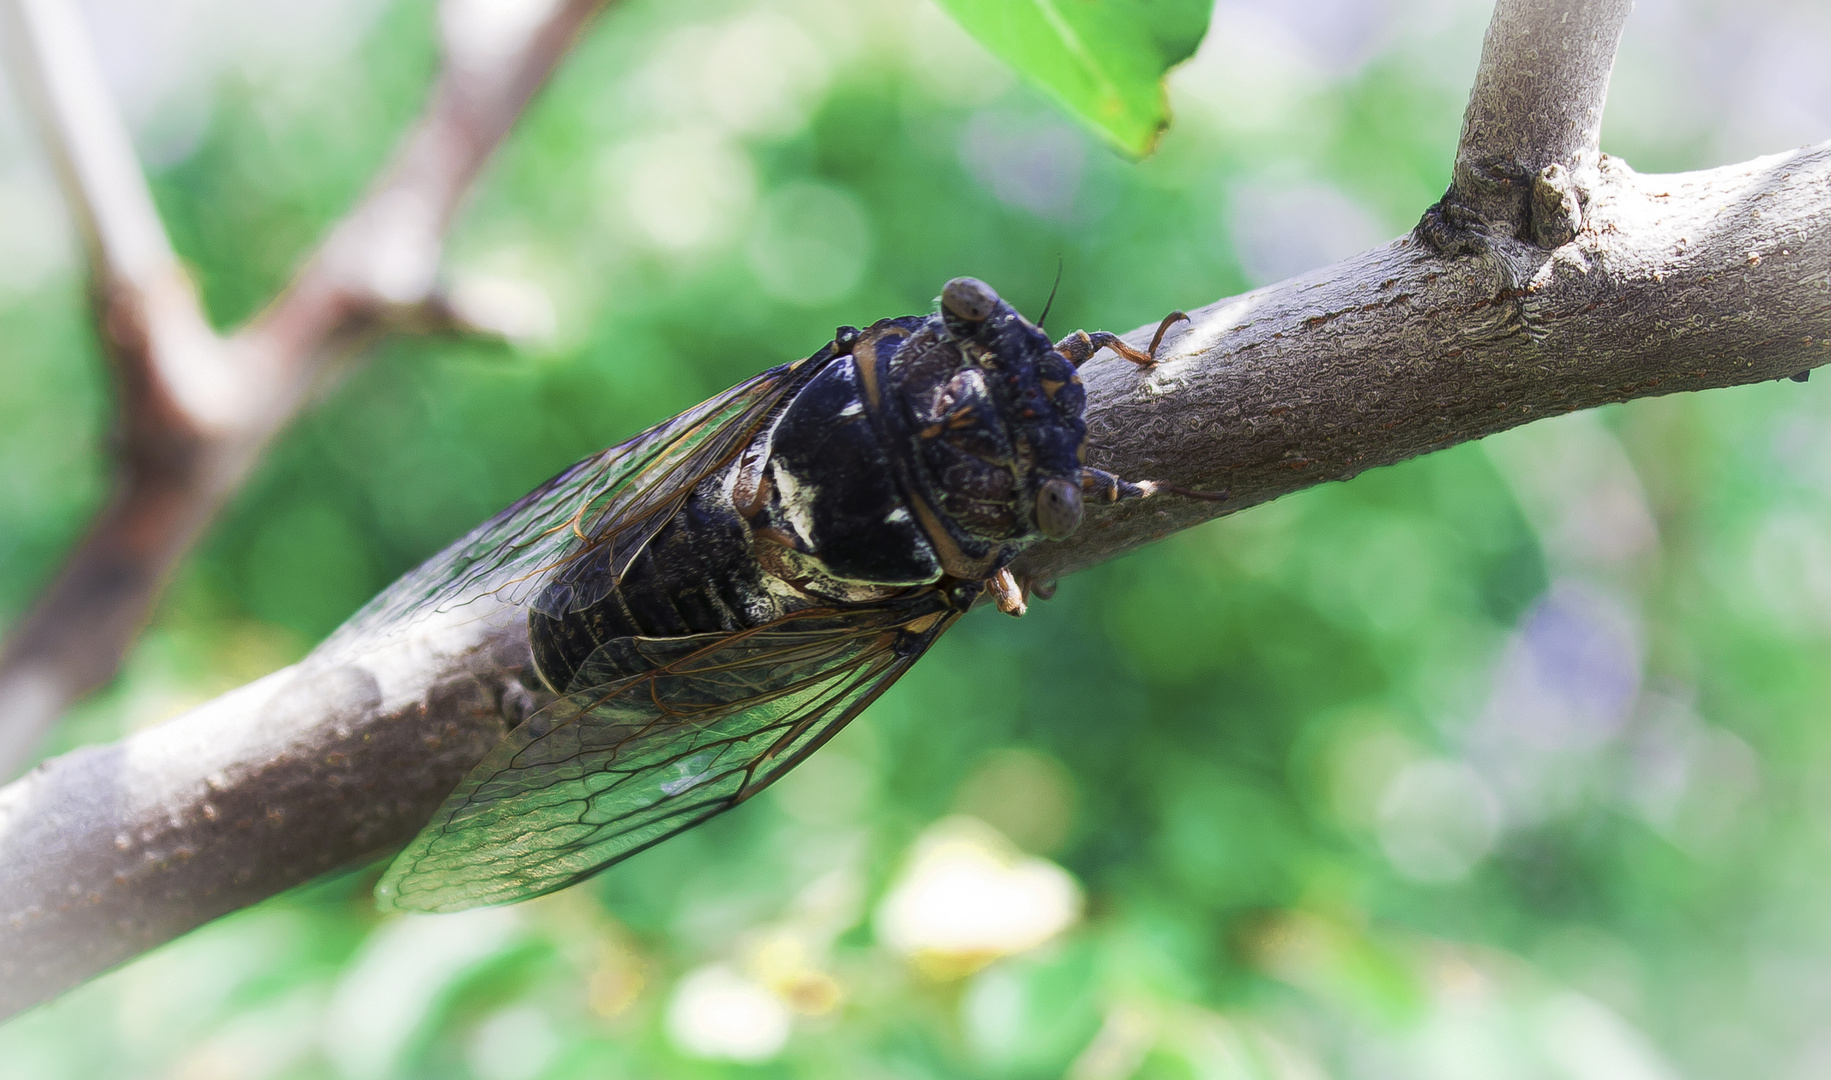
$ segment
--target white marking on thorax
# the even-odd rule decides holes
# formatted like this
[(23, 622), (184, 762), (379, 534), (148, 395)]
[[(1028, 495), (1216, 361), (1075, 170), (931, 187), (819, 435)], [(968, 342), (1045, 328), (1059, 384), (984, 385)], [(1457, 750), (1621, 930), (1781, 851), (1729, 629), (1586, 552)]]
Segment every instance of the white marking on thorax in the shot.
[(812, 503), (819, 493), (817, 486), (803, 483), (777, 460), (772, 458), (770, 466), (776, 487), (779, 503), (792, 529), (803, 542), (811, 546), (814, 532), (812, 525)]

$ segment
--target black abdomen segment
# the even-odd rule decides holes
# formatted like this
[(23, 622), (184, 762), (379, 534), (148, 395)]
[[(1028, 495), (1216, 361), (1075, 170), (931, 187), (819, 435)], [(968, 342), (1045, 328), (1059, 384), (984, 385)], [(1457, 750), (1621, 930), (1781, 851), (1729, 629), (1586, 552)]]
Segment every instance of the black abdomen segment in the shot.
[[(641, 637), (668, 638), (707, 633), (729, 633), (753, 627), (747, 612), (759, 611), (766, 596), (755, 559), (750, 553), (743, 525), (723, 497), (717, 476), (704, 481), (633, 559), (619, 583), (601, 599), (581, 609), (558, 616), (548, 614), (538, 599), (529, 611), (530, 640), (538, 670), (551, 689), (566, 693), (582, 665), (603, 645), (618, 638)], [(592, 682), (642, 673), (629, 650), (604, 650), (592, 664)], [(569, 577), (609, 574), (610, 544), (585, 557), (597, 561)]]

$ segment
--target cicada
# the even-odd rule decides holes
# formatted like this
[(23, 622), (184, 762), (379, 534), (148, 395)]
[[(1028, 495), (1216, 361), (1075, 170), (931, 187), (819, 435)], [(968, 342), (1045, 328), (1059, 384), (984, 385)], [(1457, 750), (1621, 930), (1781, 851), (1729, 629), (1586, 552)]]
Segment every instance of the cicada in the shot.
[(1085, 393), (1076, 369), (1102, 347), (1147, 366), (1179, 312), (1165, 319), (1147, 353), (1108, 333), (1076, 332), (1056, 343), (979, 280), (960, 277), (945, 284), (936, 313), (838, 329), (832, 341), (807, 359), (771, 369), (676, 417), (567, 469), (383, 593), (338, 636), (352, 641), (428, 610), (454, 608), (486, 595), (524, 610), (534, 666), (554, 699), (518, 725), (472, 770), (386, 872), (376, 891), (383, 907), (441, 912), (525, 899), (565, 887), (750, 799), (828, 741), (910, 667), (984, 593), (1010, 614), (1022, 613), (1027, 593), (1008, 567), (1026, 546), (1075, 533), (1087, 499), (1124, 500), (1175, 488), (1128, 481), (1086, 465)]

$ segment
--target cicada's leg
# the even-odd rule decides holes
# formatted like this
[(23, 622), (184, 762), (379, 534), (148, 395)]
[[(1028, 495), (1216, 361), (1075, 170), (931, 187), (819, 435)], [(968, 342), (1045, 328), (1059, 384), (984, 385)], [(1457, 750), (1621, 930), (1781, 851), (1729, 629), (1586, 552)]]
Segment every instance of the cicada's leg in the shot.
[(1015, 617), (1022, 616), (1027, 611), (1026, 591), (1019, 583), (1014, 574), (1007, 568), (999, 568), (993, 576), (985, 581), (984, 590), (992, 596), (1001, 611)]
[(1168, 328), (1177, 321), (1189, 321), (1187, 314), (1179, 310), (1165, 316), (1154, 335), (1149, 350), (1142, 353), (1111, 332), (1101, 331), (1090, 333), (1078, 330), (1056, 343), (1055, 350), (1076, 367), (1086, 362), (1101, 348), (1109, 348), (1119, 355), (1141, 367), (1155, 366), (1157, 353)]
[(1229, 496), (1227, 492), (1202, 492), (1167, 483), (1155, 481), (1128, 482), (1106, 471), (1084, 466), (1081, 471), (1082, 488), (1084, 496), (1111, 502), (1149, 497), (1159, 494), (1171, 494), (1204, 501), (1217, 502), (1226, 500)]
[(1062, 339), (1054, 345), (1054, 349), (1072, 366), (1077, 368), (1091, 358), (1098, 348), (1089, 334), (1083, 330), (1077, 330)]
[(1191, 318), (1184, 312), (1180, 310), (1173, 310), (1162, 319), (1158, 328), (1154, 334), (1148, 353), (1148, 358), (1154, 364), (1157, 353), (1170, 326), (1179, 321), (1193, 324)]

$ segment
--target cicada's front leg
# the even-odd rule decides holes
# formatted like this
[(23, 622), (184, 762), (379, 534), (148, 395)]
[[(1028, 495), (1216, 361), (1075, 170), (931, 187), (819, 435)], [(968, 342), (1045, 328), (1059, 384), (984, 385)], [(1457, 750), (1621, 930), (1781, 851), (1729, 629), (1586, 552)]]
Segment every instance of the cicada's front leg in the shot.
[(1015, 618), (1026, 614), (1029, 598), (1049, 600), (1056, 594), (1058, 582), (1054, 579), (1037, 580), (1025, 575), (1017, 575), (1007, 569), (1002, 569), (984, 583), (984, 592), (993, 599), (1001, 611)]
[[(1131, 482), (1103, 470), (1082, 466), (1081, 471), (1081, 489), (1083, 497), (1111, 502), (1169, 494), (1213, 502), (1223, 501), (1229, 497), (1226, 492), (1204, 492), (1156, 481)], [(1005, 566), (983, 581), (983, 592), (991, 598), (1002, 612), (1015, 617), (1025, 615), (1030, 595), (1047, 600), (1055, 594), (1056, 581), (1036, 581), (1026, 576), (1020, 577)]]
[(1211, 502), (1225, 501), (1230, 495), (1226, 492), (1206, 492), (1189, 489), (1178, 485), (1155, 481), (1128, 481), (1104, 470), (1083, 466), (1081, 470), (1081, 483), (1084, 497), (1110, 502), (1151, 497), (1158, 494), (1169, 494)]
[(1078, 330), (1056, 343), (1055, 348), (1071, 365), (1078, 367), (1089, 359), (1101, 348), (1109, 348), (1119, 355), (1142, 368), (1153, 367), (1156, 363), (1156, 356), (1168, 328), (1178, 321), (1189, 321), (1187, 314), (1179, 310), (1165, 316), (1153, 337), (1149, 350), (1142, 353), (1111, 332), (1101, 331), (1090, 333)]
[(1021, 617), (1027, 610), (1027, 591), (1008, 567), (999, 569), (984, 584), (984, 591), (992, 597), (999, 610), (1014, 617)]

